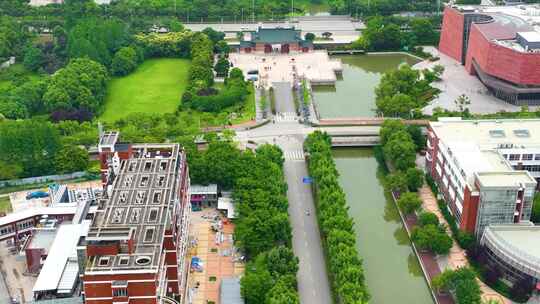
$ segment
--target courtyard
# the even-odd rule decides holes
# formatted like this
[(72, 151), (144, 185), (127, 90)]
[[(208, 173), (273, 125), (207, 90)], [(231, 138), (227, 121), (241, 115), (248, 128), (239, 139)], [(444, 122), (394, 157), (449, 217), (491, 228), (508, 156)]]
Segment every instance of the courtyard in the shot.
[(188, 297), (193, 304), (204, 304), (211, 303), (220, 304), (220, 289), (221, 283), (224, 278), (239, 278), (244, 272), (244, 265), (233, 244), (234, 223), (223, 221), (223, 217), (215, 208), (208, 208), (195, 212), (191, 212), (190, 235), (190, 248), (187, 257), (187, 262), (191, 263), (192, 257), (200, 260), (199, 267), (195, 267), (191, 266), (187, 284), (188, 292)]
[(292, 83), (295, 76), (305, 77), (313, 84), (325, 84), (334, 85), (337, 78), (336, 73), (342, 72), (342, 65), (340, 59), (333, 59), (329, 57), (327, 51), (316, 51), (301, 53), (280, 54), (268, 53), (270, 54), (257, 53), (231, 53), (229, 59), (233, 66), (241, 69), (245, 75), (252, 71), (257, 71), (259, 76), (258, 85), (267, 88), (271, 87), (273, 82), (287, 82)]
[(471, 113), (480, 114), (488, 114), (502, 111), (511, 112), (520, 111), (521, 107), (509, 104), (495, 97), (480, 81), (475, 75), (469, 75), (464, 66), (446, 55), (441, 53), (435, 47), (425, 47), (424, 50), (433, 54), (433, 56), (440, 57), (440, 60), (432, 62), (427, 59), (413, 66), (416, 69), (420, 69), (431, 68), (436, 65), (442, 65), (445, 69), (440, 81), (431, 84), (442, 91), (439, 96), (432, 100), (422, 111), (426, 114), (431, 115), (434, 109), (438, 107), (452, 111), (457, 111), (458, 107), (454, 102), (460, 95), (464, 94), (470, 99), (471, 103), (468, 107)]

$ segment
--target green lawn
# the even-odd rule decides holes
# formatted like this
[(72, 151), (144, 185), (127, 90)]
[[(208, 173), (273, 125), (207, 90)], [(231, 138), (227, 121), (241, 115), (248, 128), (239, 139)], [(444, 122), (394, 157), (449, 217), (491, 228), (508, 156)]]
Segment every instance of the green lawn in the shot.
[(113, 122), (128, 115), (128, 114), (137, 112), (154, 113), (163, 113), (174, 112), (180, 103), (181, 94), (186, 90), (188, 69), (190, 64), (189, 60), (183, 59), (173, 59), (165, 58), (163, 59), (153, 59), (147, 60), (139, 66), (137, 70), (125, 77), (116, 78), (112, 79), (109, 85), (103, 114), (100, 116), (100, 120), (107, 122)]

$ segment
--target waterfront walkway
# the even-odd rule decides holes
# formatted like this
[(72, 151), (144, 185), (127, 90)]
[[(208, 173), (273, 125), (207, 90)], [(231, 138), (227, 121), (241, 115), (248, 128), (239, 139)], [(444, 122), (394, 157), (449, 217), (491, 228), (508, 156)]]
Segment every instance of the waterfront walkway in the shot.
[[(453, 245), (448, 256), (444, 257), (437, 257), (438, 264), (446, 264), (446, 267), (454, 270), (460, 267), (465, 267), (469, 265), (466, 256), (466, 251), (459, 246), (453, 238)], [(419, 191), (419, 195), (423, 203), (423, 209), (427, 211), (435, 213), (439, 219), (440, 222), (445, 224), (448, 227), (448, 224), (444, 218), (438, 207), (437, 201), (430, 188), (425, 184)], [(484, 301), (495, 300), (502, 304), (511, 304), (513, 302), (501, 295), (481, 281), (479, 279), (478, 282), (482, 291), (482, 298)], [(451, 232), (447, 228), (447, 233), (451, 234)]]

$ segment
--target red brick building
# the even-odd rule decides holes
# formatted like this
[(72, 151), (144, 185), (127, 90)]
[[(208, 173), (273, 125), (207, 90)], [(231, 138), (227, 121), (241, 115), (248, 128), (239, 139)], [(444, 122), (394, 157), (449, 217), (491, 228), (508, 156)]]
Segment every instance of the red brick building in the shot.
[(188, 226), (190, 209), (189, 198), (189, 175), (185, 153), (178, 144), (123, 144), (118, 142), (119, 136), (118, 132), (108, 132), (101, 135), (99, 147), (104, 195), (87, 236), (79, 241), (79, 260), (84, 270), (82, 275), (85, 304), (110, 304), (114, 303), (147, 304), (161, 303), (165, 299), (174, 299), (182, 303), (184, 299), (187, 271), (185, 259), (188, 237)]
[(426, 162), (426, 170), (438, 186), (441, 196), (446, 202), (460, 229), (475, 234), (480, 238), (485, 228), (490, 225), (526, 222), (530, 220), (533, 198), (538, 181), (534, 178), (540, 171), (540, 165), (532, 165), (540, 161), (540, 150), (537, 145), (540, 140), (540, 120), (480, 120), (476, 121), (451, 118), (441, 118), (436, 122), (431, 122), (428, 128)]
[(440, 51), (463, 64), (469, 73), (477, 76), (497, 97), (515, 105), (540, 105), (540, 34), (537, 30), (535, 25), (540, 19), (536, 21), (538, 14), (532, 6), (522, 9), (514, 7), (486, 8), (467, 6), (447, 6), (444, 11), (443, 24), (439, 46)]
[(240, 52), (247, 53), (255, 52), (266, 53), (281, 53), (286, 54), (292, 52), (307, 52), (313, 50), (313, 46), (312, 42), (302, 39), (300, 30), (295, 30), (295, 27), (287, 28), (283, 28), (279, 27), (275, 28), (265, 28), (259, 27), (257, 31), (244, 33), (242, 41), (240, 43)]

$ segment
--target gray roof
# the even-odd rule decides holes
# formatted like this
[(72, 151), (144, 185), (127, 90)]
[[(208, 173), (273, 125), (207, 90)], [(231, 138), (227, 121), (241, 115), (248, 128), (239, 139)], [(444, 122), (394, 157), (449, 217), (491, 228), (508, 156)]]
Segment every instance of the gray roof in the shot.
[(217, 184), (201, 185), (196, 185), (196, 184), (190, 186), (190, 192), (192, 195), (195, 194), (217, 194)]
[(244, 304), (244, 300), (241, 296), (240, 287), (240, 278), (230, 277), (228, 278), (224, 278), (221, 280), (220, 293), (220, 304)]

